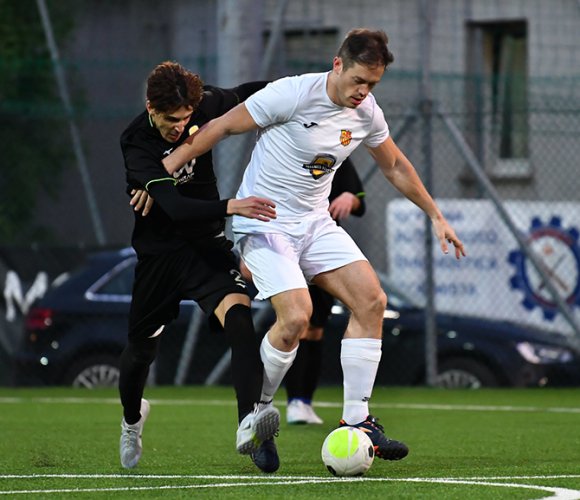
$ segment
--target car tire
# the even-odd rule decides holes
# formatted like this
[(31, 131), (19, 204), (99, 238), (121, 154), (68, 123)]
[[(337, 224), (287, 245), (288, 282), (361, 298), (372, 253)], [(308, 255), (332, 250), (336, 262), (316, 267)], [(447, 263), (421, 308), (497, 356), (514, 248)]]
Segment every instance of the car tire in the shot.
[(65, 378), (65, 384), (70, 385), (74, 387), (91, 389), (109, 387), (117, 387), (119, 379), (119, 357), (109, 354), (102, 354), (100, 355), (94, 355), (84, 359), (74, 364), (68, 372)]
[(438, 373), (435, 384), (439, 387), (453, 389), (477, 389), (483, 387), (497, 387), (499, 382), (495, 374), (486, 366), (477, 360), (465, 358), (450, 358), (441, 362), (438, 368)]

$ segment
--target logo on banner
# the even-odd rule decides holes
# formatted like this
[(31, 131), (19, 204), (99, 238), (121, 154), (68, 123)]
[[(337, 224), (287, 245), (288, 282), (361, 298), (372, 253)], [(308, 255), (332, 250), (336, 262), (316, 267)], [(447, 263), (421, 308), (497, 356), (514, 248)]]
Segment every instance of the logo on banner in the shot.
[(508, 261), (515, 267), (515, 273), (510, 280), (511, 287), (524, 293), (522, 304), (527, 310), (533, 310), (536, 306), (541, 309), (546, 320), (553, 320), (558, 312), (558, 305), (545, 284), (548, 279), (564, 301), (570, 306), (580, 306), (580, 263), (579, 230), (574, 227), (563, 229), (560, 217), (553, 217), (548, 224), (543, 224), (539, 217), (533, 217), (527, 242), (529, 248), (535, 255), (541, 267), (542, 273), (538, 272), (526, 254), (520, 250), (510, 251)]

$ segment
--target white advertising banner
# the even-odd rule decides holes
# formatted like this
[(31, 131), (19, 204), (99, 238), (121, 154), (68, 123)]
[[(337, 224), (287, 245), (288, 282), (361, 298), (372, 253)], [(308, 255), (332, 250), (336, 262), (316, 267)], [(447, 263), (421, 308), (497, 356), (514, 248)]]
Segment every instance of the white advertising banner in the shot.
[[(535, 324), (552, 331), (570, 332), (571, 328), (560, 312), (543, 279), (526, 256), (491, 202), (484, 200), (459, 200), (445, 199), (436, 201), (466, 247), (468, 257), (456, 260), (452, 247), (448, 255), (444, 255), (437, 243), (433, 248), (435, 267), (436, 306), (439, 311)], [(512, 201), (504, 204), (507, 213), (542, 264), (543, 271), (570, 307), (576, 319), (580, 323), (580, 249), (579, 245), (580, 203), (532, 202)], [(386, 205), (388, 273), (400, 287), (420, 303), (425, 302), (424, 213), (408, 200), (395, 200)]]

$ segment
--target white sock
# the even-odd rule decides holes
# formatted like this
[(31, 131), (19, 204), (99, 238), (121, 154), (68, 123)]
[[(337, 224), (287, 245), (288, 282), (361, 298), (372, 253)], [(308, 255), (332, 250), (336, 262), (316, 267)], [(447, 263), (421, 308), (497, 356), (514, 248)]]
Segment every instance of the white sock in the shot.
[(268, 402), (272, 400), (284, 377), (291, 366), (296, 356), (298, 347), (289, 352), (280, 351), (272, 346), (268, 338), (269, 331), (264, 337), (261, 343), (260, 350), (261, 359), (264, 365), (264, 373), (261, 398), (262, 401)]
[(382, 343), (381, 339), (363, 338), (348, 338), (341, 341), (341, 362), (343, 373), (344, 398), (342, 419), (347, 423), (353, 425), (364, 421), (369, 414), (369, 407), (368, 402), (371, 396), (378, 368), (382, 353), (381, 348)]

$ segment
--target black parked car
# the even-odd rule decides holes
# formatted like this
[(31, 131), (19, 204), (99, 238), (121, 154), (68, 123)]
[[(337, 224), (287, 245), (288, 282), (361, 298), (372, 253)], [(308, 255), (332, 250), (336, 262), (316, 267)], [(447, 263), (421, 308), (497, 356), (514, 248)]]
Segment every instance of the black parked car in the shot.
[[(21, 347), (14, 357), (16, 385), (72, 385), (82, 387), (116, 385), (118, 378), (118, 360), (125, 343), (134, 267), (136, 258), (131, 249), (97, 252), (90, 256), (83, 267), (52, 289), (31, 308), (26, 318)], [(445, 387), (580, 385), (580, 357), (563, 336), (515, 323), (437, 313), (438, 384)], [(229, 383), (229, 351), (223, 334), (209, 331), (208, 321), (194, 302), (184, 301), (178, 318), (165, 329), (157, 361), (152, 370), (152, 381), (158, 384)], [(389, 297), (389, 304), (385, 312), (383, 336), (383, 355), (377, 377), (377, 385), (411, 385), (425, 383), (424, 311), (399, 292), (383, 277), (383, 286)], [(339, 357), (340, 340), (348, 322), (348, 312), (337, 302), (326, 332), (321, 384), (338, 384), (342, 379)], [(275, 318), (268, 302), (253, 301), (254, 319), (259, 333), (263, 334)]]

